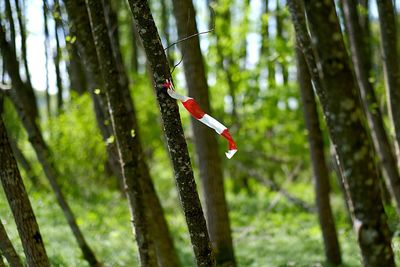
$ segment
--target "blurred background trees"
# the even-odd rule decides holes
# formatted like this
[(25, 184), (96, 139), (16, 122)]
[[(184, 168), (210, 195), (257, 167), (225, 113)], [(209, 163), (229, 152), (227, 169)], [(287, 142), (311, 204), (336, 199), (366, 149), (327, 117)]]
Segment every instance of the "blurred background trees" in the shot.
[[(18, 266), (23, 262), (33, 266), (35, 261), (58, 266), (318, 266), (336, 265), (355, 266), (392, 266), (399, 257), (399, 208), (400, 204), (398, 89), (399, 82), (397, 1), (326, 1), (321, 6), (318, 1), (282, 0), (220, 0), (198, 1), (187, 0), (137, 1), (46, 0), (40, 1), (2, 0), (0, 4), (0, 113), (5, 126), (0, 125), (0, 161), (3, 190), (0, 194), (0, 267), (3, 262)], [(231, 161), (225, 158), (226, 143), (212, 130), (190, 117), (180, 104), (168, 96), (163, 85), (166, 79), (173, 80), (178, 93), (195, 98), (203, 109), (228, 127), (238, 146), (238, 152)], [(29, 220), (29, 230), (22, 226), (21, 215)]]

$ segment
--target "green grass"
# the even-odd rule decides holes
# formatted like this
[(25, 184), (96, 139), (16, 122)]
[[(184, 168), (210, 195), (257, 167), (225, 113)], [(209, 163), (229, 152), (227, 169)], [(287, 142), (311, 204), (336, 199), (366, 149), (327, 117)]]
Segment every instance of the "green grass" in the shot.
[[(305, 213), (282, 198), (273, 209), (269, 211), (269, 203), (277, 195), (261, 188), (250, 196), (244, 192), (235, 195), (231, 193), (227, 195), (230, 206), (230, 212), (236, 257), (238, 262), (238, 266), (248, 267), (313, 266), (325, 266), (321, 234), (315, 214)], [(137, 250), (131, 227), (126, 201), (117, 193), (102, 189), (102, 193), (88, 197), (68, 197), (69, 201), (88, 242), (93, 248), (98, 258), (108, 266), (138, 266)], [(83, 259), (72, 235), (52, 194), (30, 190), (30, 197), (35, 211), (50, 260), (53, 266), (88, 266)], [(167, 216), (181, 259), (185, 266), (195, 266), (186, 225), (179, 206), (175, 200), (164, 201), (166, 205)], [(338, 218), (338, 229), (345, 267), (353, 267), (360, 266), (358, 249), (351, 226), (347, 223), (339, 196), (335, 196), (333, 200), (335, 212)], [(23, 254), (13, 220), (2, 191), (0, 197), (0, 215), (11, 238), (19, 253)], [(307, 184), (293, 186), (298, 196), (307, 195), (304, 199), (312, 199), (312, 191)], [(398, 259), (400, 252), (400, 239), (395, 237), (394, 247)], [(173, 194), (163, 197), (175, 199), (177, 195)], [(391, 225), (396, 226), (395, 219), (391, 218)]]

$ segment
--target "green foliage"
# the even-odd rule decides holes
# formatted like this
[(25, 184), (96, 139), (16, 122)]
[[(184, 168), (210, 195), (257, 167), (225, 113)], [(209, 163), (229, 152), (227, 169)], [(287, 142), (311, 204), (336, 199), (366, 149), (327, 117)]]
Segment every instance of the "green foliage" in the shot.
[(48, 125), (49, 132), (47, 132), (48, 142), (53, 154), (53, 160), (60, 172), (61, 176), (58, 180), (63, 189), (66, 193), (90, 195), (99, 190), (96, 187), (99, 183), (111, 185), (115, 183), (115, 178), (111, 177), (105, 171), (106, 158), (105, 149), (105, 143), (102, 139), (95, 120), (91, 98), (88, 93), (78, 97), (72, 92), (72, 100), (65, 109), (65, 111), (60, 115), (51, 119)]

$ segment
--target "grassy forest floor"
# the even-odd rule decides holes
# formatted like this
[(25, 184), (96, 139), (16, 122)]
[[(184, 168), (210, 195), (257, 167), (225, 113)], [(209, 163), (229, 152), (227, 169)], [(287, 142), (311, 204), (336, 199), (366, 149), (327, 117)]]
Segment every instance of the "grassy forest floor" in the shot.
[[(50, 124), (42, 125), (47, 140), (54, 153), (54, 160), (63, 175), (59, 181), (88, 242), (93, 248), (98, 258), (108, 266), (138, 266), (136, 246), (132, 233), (128, 208), (125, 200), (116, 189), (115, 180), (108, 177), (104, 168), (105, 156), (105, 149), (94, 120), (89, 97), (86, 95), (72, 101), (66, 112), (54, 119)], [(244, 151), (239, 151), (236, 159), (225, 163), (226, 194), (228, 201), (236, 256), (239, 267), (324, 266), (324, 255), (321, 234), (316, 213), (305, 212), (281, 196), (277, 202), (277, 193), (250, 179), (249, 184), (250, 192), (234, 184), (234, 180), (229, 172), (237, 175), (233, 169), (234, 165), (239, 162)], [(33, 152), (12, 108), (6, 108), (7, 128), (12, 131), (20, 146), (33, 166), (34, 172), (39, 179), (39, 189), (33, 187), (28, 174), (21, 170), (42, 234), (52, 266), (87, 266), (51, 191)], [(152, 176), (162, 203), (181, 259), (185, 267), (195, 266), (187, 228), (180, 206), (169, 161), (161, 139), (160, 129), (156, 127), (142, 127), (142, 135), (148, 147), (147, 153), (152, 159), (149, 163)], [(290, 155), (295, 162), (294, 166), (271, 165), (275, 168), (292, 168), (300, 161), (304, 162), (302, 170), (291, 183), (284, 182), (287, 177), (277, 170), (274, 179), (293, 195), (310, 204), (314, 202), (314, 196), (309, 163), (304, 155), (308, 157), (307, 146), (302, 144), (297, 148), (296, 143), (305, 144), (303, 132), (297, 130), (285, 131), (284, 137), (289, 141), (284, 147), (295, 148), (294, 152), (283, 150), (284, 156)], [(347, 217), (342, 197), (334, 179), (332, 179), (333, 194), (332, 200), (345, 267), (360, 267), (360, 258), (355, 236)], [(3, 190), (0, 190), (0, 217), (19, 254), (23, 256), (22, 247)], [(393, 244), (398, 264), (400, 261), (400, 228), (393, 208), (388, 206), (387, 210), (391, 229), (396, 233)], [(143, 110), (140, 117), (143, 125), (155, 125), (157, 110), (153, 109), (150, 113)], [(189, 117), (184, 117), (184, 125), (189, 128)], [(188, 142), (192, 158), (194, 153), (192, 143)], [(142, 103), (138, 102), (139, 109)]]
[[(250, 196), (245, 192), (241, 192), (235, 195), (228, 194), (233, 231), (234, 243), (238, 266), (266, 267), (293, 266), (324, 266), (324, 257), (318, 222), (315, 214), (304, 212), (282, 198), (274, 208), (268, 211), (270, 202), (276, 197), (276, 193), (270, 193), (266, 190), (259, 190)], [(108, 266), (139, 266), (136, 256), (136, 246), (132, 237), (127, 208), (124, 198), (118, 193), (108, 191), (88, 198), (82, 197), (71, 203), (86, 237), (100, 259)], [(52, 194), (47, 194), (31, 191), (30, 196), (41, 230), (51, 262), (53, 266), (88, 266), (83, 259), (72, 235)], [(165, 201), (168, 220), (182, 261), (184, 266), (195, 266), (192, 257), (192, 252), (184, 219), (179, 208), (171, 205), (173, 201)], [(358, 250), (353, 232), (341, 207), (342, 203), (339, 197), (335, 197), (333, 201), (338, 221), (339, 235), (345, 266), (352, 267), (360, 266)], [(7, 206), (2, 204), (0, 210), (6, 228), (19, 253), (23, 255), (22, 248), (16, 231), (12, 216)], [(297, 184), (294, 189), (302, 196), (312, 196), (311, 187), (306, 184)], [(400, 238), (395, 238), (394, 247), (398, 263), (400, 259)], [(6, 203), (5, 196), (1, 194), (0, 203)], [(395, 221), (391, 217), (392, 227)]]

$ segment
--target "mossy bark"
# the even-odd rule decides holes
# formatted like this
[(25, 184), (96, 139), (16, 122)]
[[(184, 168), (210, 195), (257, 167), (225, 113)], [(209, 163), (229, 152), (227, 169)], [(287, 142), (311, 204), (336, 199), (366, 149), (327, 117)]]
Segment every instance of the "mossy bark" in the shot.
[(181, 202), (188, 226), (192, 244), (198, 266), (215, 266), (215, 260), (211, 246), (206, 224), (194, 178), (185, 138), (183, 131), (177, 104), (175, 100), (168, 96), (166, 89), (163, 84), (167, 79), (171, 80), (171, 76), (167, 59), (161, 43), (160, 38), (147, 1), (139, 0), (129, 0), (130, 8), (136, 24), (138, 32), (142, 41), (153, 76), (154, 87), (160, 108), (163, 125), (168, 147), (175, 174), (175, 178), (179, 193)]
[[(215, 253), (217, 264), (225, 266), (235, 266), (235, 260), (227, 206), (224, 189), (222, 168), (221, 161), (218, 150), (218, 145), (215, 132), (192, 117), (192, 124), (196, 149), (197, 158), (203, 190), (203, 194), (205, 201), (205, 210), (209, 234)], [(206, 113), (211, 113), (209, 94), (204, 64), (200, 48), (199, 37), (197, 36), (184, 42), (180, 46), (183, 56), (183, 60), (188, 94), (196, 100)], [(198, 32), (195, 19), (196, 15), (192, 0), (173, 0), (173, 8), (177, 26), (179, 40)]]
[[(11, 148), (3, 121), (0, 115), (0, 177), (6, 197), (8, 201), (15, 220), (26, 258), (28, 266), (50, 266), (38, 225), (29, 199), (15, 160), (13, 156)], [(6, 240), (2, 239), (1, 244), (1, 248)], [(6, 250), (2, 253), (7, 256)], [(11, 260), (7, 257), (11, 265)]]
[(104, 87), (107, 97), (111, 119), (119, 151), (126, 194), (129, 202), (136, 239), (138, 246), (141, 266), (146, 267), (157, 266), (157, 261), (154, 243), (150, 235), (150, 226), (149, 219), (146, 215), (143, 182), (143, 173), (140, 169), (141, 162), (139, 156), (141, 156), (139, 134), (134, 127), (137, 123), (132, 118), (123, 100), (125, 98), (121, 88), (119, 73), (116, 60), (115, 60), (111, 41), (108, 34), (108, 30), (102, 4), (101, 1), (93, 0), (86, 0), (86, 4), (90, 20), (91, 28), (98, 60), (104, 83)]
[[(317, 94), (321, 103), (332, 142), (335, 148), (353, 219), (353, 223), (362, 255), (363, 265), (368, 267), (387, 266), (395, 266), (393, 252), (391, 245), (391, 234), (387, 224), (387, 218), (383, 208), (376, 168), (374, 161), (373, 149), (365, 126), (361, 103), (358, 101), (357, 85), (349, 65), (350, 60), (345, 49), (341, 32), (333, 1), (316, 1), (308, 0), (304, 1), (310, 29), (314, 39), (313, 46), (307, 28), (302, 3), (298, 0), (289, 0), (288, 4), (296, 30), (297, 38), (304, 54), (311, 73)], [(315, 52), (319, 68), (317, 67), (313, 52)]]
[(381, 46), (385, 80), (389, 113), (394, 130), (394, 134), (398, 164), (400, 167), (400, 89), (400, 71), (398, 59), (399, 54), (398, 51), (397, 30), (395, 12), (392, 0), (377, 0), (381, 38)]
[(16, 252), (16, 251), (9, 238), (3, 224), (2, 223), (0, 219), (0, 259), (1, 257), (1, 253), (5, 257), (10, 265), (10, 266), (15, 267), (23, 267), (21, 260)]
[(308, 139), (313, 171), (316, 202), (318, 210), (318, 216), (324, 243), (326, 261), (334, 265), (339, 265), (341, 262), (341, 254), (336, 229), (335, 223), (330, 202), (330, 196), (329, 173), (325, 157), (324, 150), (323, 135), (320, 126), (318, 113), (310, 76), (302, 51), (296, 48), (297, 60), (297, 73), (303, 107), (304, 118), (308, 134)]
[[(65, 3), (70, 20), (75, 30), (80, 51), (89, 70), (91, 80), (90, 85), (90, 89), (94, 102), (97, 121), (105, 141), (109, 136), (114, 134), (111, 123), (106, 124), (105, 122), (111, 122), (110, 115), (108, 111), (107, 101), (100, 69), (96, 53), (96, 50), (93, 38), (86, 38), (91, 35), (91, 31), (89, 19), (87, 12), (80, 12), (86, 9), (84, 0), (66, 0)], [(139, 156), (141, 163), (144, 183), (143, 187), (146, 207), (146, 212), (150, 212), (152, 220), (150, 221), (151, 225), (151, 234), (156, 247), (158, 261), (162, 266), (169, 267), (177, 267), (181, 266), (164, 214), (161, 204), (156, 192), (143, 154)], [(111, 162), (114, 174), (121, 177), (122, 182), (122, 174), (116, 142), (107, 144), (108, 157)], [(135, 111), (132, 100), (130, 96), (127, 82), (121, 84), (121, 90), (125, 91), (125, 104), (129, 105), (130, 114), (135, 122)], [(139, 131), (137, 125), (132, 125), (136, 133)], [(142, 153), (142, 147), (140, 150), (134, 153)], [(123, 73), (119, 72), (119, 75), (126, 75)], [(113, 49), (119, 49), (119, 47), (113, 47)], [(127, 80), (126, 76), (125, 78), (119, 80)], [(98, 90), (94, 93), (97, 88)]]
[[(13, 88), (15, 88), (18, 96), (19, 101), (23, 104), (26, 110), (28, 111), (27, 114), (34, 120), (38, 119), (38, 114), (36, 102), (33, 90), (28, 83), (23, 81), (20, 75), (20, 70), (18, 61), (16, 53), (10, 44), (6, 39), (6, 34), (3, 27), (0, 22), (0, 47), (3, 63), (4, 61), (6, 71), (10, 77), (12, 82)], [(0, 20), (1, 23), (1, 17)]]
[(350, 48), (356, 76), (360, 91), (364, 109), (371, 131), (372, 140), (379, 158), (386, 181), (392, 196), (395, 201), (398, 212), (400, 215), (400, 175), (397, 166), (397, 160), (385, 129), (383, 119), (374, 90), (373, 85), (369, 80), (369, 68), (370, 64), (368, 59), (369, 57), (365, 48), (368, 47), (365, 43), (363, 36), (364, 31), (359, 22), (359, 17), (357, 13), (357, 1), (353, 0), (342, 0), (346, 26), (348, 32)]

